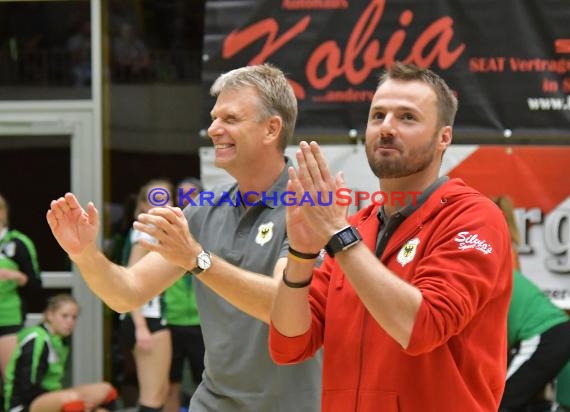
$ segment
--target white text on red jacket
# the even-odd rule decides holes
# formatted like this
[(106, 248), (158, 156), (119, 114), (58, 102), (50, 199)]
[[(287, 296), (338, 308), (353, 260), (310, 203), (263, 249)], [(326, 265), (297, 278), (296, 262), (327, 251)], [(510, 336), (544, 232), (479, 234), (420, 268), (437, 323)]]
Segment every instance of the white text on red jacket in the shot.
[(480, 251), (485, 254), (490, 254), (493, 250), (492, 246), (488, 242), (484, 240), (479, 238), (478, 234), (472, 234), (467, 231), (459, 232), (454, 240), (458, 243), (459, 250), (465, 250), (473, 248)]

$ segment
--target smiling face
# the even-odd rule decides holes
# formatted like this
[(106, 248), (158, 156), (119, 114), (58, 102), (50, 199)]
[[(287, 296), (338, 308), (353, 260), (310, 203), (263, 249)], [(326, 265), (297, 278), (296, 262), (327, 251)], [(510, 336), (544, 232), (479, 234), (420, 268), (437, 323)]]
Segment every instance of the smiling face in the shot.
[(224, 169), (231, 174), (241, 171), (262, 160), (262, 147), (266, 138), (272, 131), (272, 117), (266, 120), (262, 118), (261, 102), (257, 93), (253, 87), (244, 87), (239, 89), (227, 89), (220, 93), (211, 112), (212, 123), (208, 129), (208, 134), (213, 141), (215, 152), (215, 165)]
[(54, 333), (60, 336), (65, 337), (71, 335), (75, 326), (79, 310), (77, 304), (70, 301), (63, 301), (56, 308), (46, 311), (45, 316), (46, 320)]
[(388, 79), (377, 89), (372, 101), (366, 131), (366, 152), (369, 164), (374, 174), (380, 178), (400, 178), (422, 173), (431, 173), (435, 170), (436, 176), (440, 166), (442, 153), (451, 141), (451, 127), (447, 126), (443, 127), (438, 127), (438, 110), (436, 94), (430, 86), (420, 81), (407, 81)]

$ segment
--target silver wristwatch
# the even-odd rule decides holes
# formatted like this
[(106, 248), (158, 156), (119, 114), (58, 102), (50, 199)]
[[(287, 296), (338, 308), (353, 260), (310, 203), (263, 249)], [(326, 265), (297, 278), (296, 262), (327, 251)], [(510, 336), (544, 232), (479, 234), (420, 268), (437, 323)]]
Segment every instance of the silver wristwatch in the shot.
[(190, 271), (191, 274), (196, 276), (203, 272), (204, 271), (210, 268), (212, 264), (212, 260), (211, 255), (209, 252), (203, 250), (197, 255), (196, 260), (196, 266), (191, 270)]

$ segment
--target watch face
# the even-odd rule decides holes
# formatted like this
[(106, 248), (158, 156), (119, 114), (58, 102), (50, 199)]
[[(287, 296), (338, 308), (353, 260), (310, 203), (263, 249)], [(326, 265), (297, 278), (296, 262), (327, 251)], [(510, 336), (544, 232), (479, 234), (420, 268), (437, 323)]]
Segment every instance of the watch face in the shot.
[(204, 269), (204, 270), (209, 268), (211, 264), (211, 260), (210, 255), (204, 252), (203, 252), (198, 255), (197, 260), (197, 266), (202, 269)]
[(359, 242), (362, 238), (357, 229), (351, 226), (349, 226), (334, 234), (326, 245), (325, 249), (329, 256), (334, 256), (338, 252), (346, 249), (350, 247)]
[(357, 239), (350, 227), (349, 227), (337, 234), (340, 238), (343, 245), (346, 245), (351, 243)]

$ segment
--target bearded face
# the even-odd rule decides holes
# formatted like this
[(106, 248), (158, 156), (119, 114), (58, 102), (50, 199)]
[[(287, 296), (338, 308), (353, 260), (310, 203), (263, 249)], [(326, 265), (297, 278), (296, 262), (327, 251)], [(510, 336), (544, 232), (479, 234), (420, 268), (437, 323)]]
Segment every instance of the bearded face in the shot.
[(377, 140), (367, 140), (365, 148), (369, 165), (373, 173), (379, 178), (397, 178), (406, 177), (415, 174), (424, 170), (435, 160), (438, 134), (436, 133), (427, 141), (420, 145), (407, 148), (394, 136), (384, 136)]
[(417, 81), (386, 80), (377, 90), (372, 101), (367, 125), (365, 147), (368, 161), (371, 169), (378, 178), (401, 178), (420, 173), (429, 168), (435, 170), (434, 163), (440, 161), (443, 147), (441, 143), (443, 129), (439, 128), (437, 101), (435, 93), (427, 84)]

